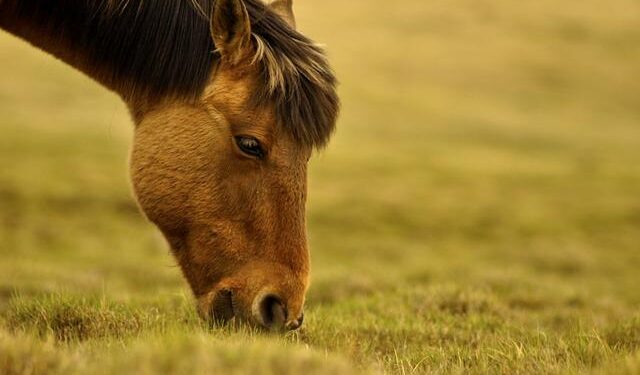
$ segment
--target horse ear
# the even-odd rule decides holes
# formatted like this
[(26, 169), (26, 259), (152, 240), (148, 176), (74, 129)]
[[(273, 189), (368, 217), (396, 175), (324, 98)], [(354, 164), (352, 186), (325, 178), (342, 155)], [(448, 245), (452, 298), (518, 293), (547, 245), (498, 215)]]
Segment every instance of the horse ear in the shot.
[(291, 28), (295, 29), (296, 27), (295, 17), (293, 11), (293, 0), (273, 0), (268, 3), (270, 8), (284, 20), (288, 23)]
[(217, 50), (220, 54), (222, 59), (234, 64), (238, 63), (249, 55), (251, 47), (251, 26), (249, 16), (246, 8), (242, 0), (215, 0), (211, 23), (211, 33)]

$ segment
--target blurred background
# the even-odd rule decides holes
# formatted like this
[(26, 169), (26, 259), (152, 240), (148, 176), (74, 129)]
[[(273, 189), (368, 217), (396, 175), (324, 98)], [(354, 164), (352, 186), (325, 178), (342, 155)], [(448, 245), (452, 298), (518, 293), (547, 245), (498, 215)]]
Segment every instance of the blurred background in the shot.
[[(334, 142), (312, 160), (308, 211), (313, 279), (307, 302), (311, 313), (304, 342), (321, 350), (339, 351), (360, 367), (376, 366), (388, 371), (474, 369), (473, 360), (490, 364), (492, 349), (517, 357), (517, 349), (500, 341), (500, 336), (527, 344), (521, 362), (504, 360), (506, 372), (522, 370), (585, 369), (637, 354), (640, 347), (640, 94), (640, 3), (634, 0), (595, 1), (419, 0), (296, 1), (299, 29), (326, 47), (339, 77), (343, 110)], [(11, 298), (57, 293), (105, 295), (119, 301), (137, 301), (160, 296), (190, 303), (188, 289), (158, 232), (139, 214), (129, 188), (127, 162), (133, 127), (123, 104), (112, 94), (70, 68), (6, 34), (0, 33), (0, 313), (11, 310)]]

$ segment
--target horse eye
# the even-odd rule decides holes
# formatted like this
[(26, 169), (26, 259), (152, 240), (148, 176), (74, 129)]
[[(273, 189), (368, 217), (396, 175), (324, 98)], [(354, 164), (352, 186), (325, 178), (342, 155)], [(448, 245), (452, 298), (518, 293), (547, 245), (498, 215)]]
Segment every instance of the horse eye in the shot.
[(263, 149), (259, 141), (253, 137), (245, 136), (236, 136), (235, 139), (237, 145), (241, 151), (249, 156), (259, 158), (263, 158), (265, 154)]

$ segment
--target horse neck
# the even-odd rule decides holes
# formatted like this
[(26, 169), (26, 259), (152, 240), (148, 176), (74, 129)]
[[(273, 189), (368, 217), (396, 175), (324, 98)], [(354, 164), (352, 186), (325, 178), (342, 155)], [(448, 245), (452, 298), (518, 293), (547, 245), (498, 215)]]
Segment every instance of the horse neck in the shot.
[[(74, 67), (118, 94), (133, 108), (170, 98), (194, 99), (199, 96), (208, 81), (214, 62), (213, 45), (207, 20), (191, 6), (189, 1), (93, 0), (0, 0), (0, 28), (23, 39)], [(200, 0), (204, 5), (209, 0)]]
[(53, 25), (60, 24), (55, 14), (49, 20), (34, 14), (27, 14), (14, 5), (22, 0), (0, 0), (0, 28), (26, 41), (32, 45), (50, 54), (87, 75), (106, 87), (118, 93), (123, 97), (125, 96), (120, 87), (113, 79), (108, 79), (108, 74), (105, 74), (106, 67), (92, 66), (82, 49), (76, 49), (72, 47), (72, 42), (65, 37), (67, 34), (54, 29)]

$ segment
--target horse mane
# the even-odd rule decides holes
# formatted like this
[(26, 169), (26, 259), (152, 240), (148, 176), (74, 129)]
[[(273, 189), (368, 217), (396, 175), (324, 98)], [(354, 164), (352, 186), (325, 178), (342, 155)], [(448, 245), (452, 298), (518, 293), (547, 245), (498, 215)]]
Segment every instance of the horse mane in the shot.
[[(214, 0), (0, 0), (8, 16), (21, 17), (42, 30), (48, 41), (72, 51), (79, 51), (77, 57), (93, 77), (102, 82), (107, 82), (126, 99), (153, 101), (165, 97), (194, 100), (200, 97), (220, 59), (210, 33), (210, 20)], [(243, 0), (249, 15), (256, 52), (251, 62), (258, 67), (259, 77), (258, 86), (251, 99), (251, 104), (257, 106), (274, 105), (278, 123), (290, 133), (297, 142), (309, 146), (319, 148), (327, 143), (334, 128), (339, 108), (339, 102), (336, 92), (336, 80), (322, 49), (306, 37), (291, 28), (278, 16), (259, 0)]]

